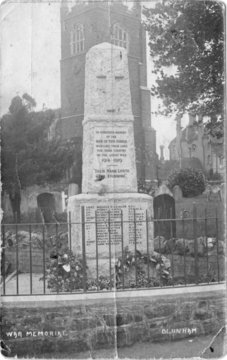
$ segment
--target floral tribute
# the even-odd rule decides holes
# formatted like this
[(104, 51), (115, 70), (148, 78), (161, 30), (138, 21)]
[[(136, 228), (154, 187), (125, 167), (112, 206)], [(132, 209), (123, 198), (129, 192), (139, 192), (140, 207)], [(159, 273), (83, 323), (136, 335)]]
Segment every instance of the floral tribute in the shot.
[(68, 247), (65, 242), (65, 236), (61, 234), (57, 236), (58, 250), (56, 250), (56, 245), (50, 256), (50, 261), (47, 265), (45, 274), (45, 278), (49, 289), (54, 292), (66, 292), (81, 291), (85, 290), (90, 291), (94, 291), (129, 288), (135, 288), (152, 287), (166, 285), (171, 285), (171, 268), (170, 261), (164, 256), (153, 251), (150, 255), (144, 254), (138, 251), (134, 254), (126, 247), (121, 257), (118, 257), (115, 262), (114, 269), (111, 276), (100, 275), (97, 279), (89, 279), (87, 273), (88, 267), (84, 259), (77, 257)]

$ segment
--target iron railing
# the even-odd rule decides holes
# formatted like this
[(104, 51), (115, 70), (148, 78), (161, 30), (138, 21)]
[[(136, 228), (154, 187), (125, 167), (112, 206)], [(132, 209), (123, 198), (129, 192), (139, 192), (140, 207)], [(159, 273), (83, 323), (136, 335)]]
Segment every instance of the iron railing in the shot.
[[(41, 224), (36, 223), (18, 224), (1, 224), (2, 251), (1, 280), (2, 296), (13, 295), (50, 294), (110, 290), (143, 289), (147, 288), (173, 286), (186, 286), (190, 284), (209, 284), (224, 281), (224, 241), (220, 237), (221, 220), (216, 210), (214, 217), (208, 217), (206, 208), (202, 218), (197, 218), (197, 210), (194, 205), (192, 217), (161, 219), (156, 219), (149, 217), (147, 212), (144, 220), (136, 220), (136, 209), (132, 220), (124, 220), (122, 210), (119, 221), (114, 221), (109, 210), (105, 225), (108, 231), (106, 250), (108, 254), (104, 260), (100, 252), (100, 245), (98, 239), (98, 227), (101, 223), (97, 220), (97, 210), (95, 214), (94, 222), (86, 222), (84, 208), (81, 209), (81, 222), (72, 222), (70, 214), (67, 223)], [(93, 263), (87, 253), (87, 230), (85, 226), (93, 224), (95, 238)], [(167, 223), (170, 229), (169, 239), (164, 239), (160, 234), (151, 241), (148, 229), (151, 224), (155, 225), (157, 230)], [(73, 245), (76, 240), (73, 234), (74, 227), (78, 227), (81, 234), (82, 248), (80, 254), (72, 253)], [(126, 247), (128, 240), (125, 236), (124, 226), (129, 223), (133, 224), (134, 242), (130, 248)], [(112, 241), (111, 234), (117, 223), (120, 239), (117, 256)], [(146, 230), (144, 238), (145, 244), (142, 251), (139, 245), (137, 228), (143, 224)], [(173, 228), (180, 229), (181, 237), (173, 238)], [(193, 238), (188, 238), (187, 233), (188, 228), (192, 230)], [(211, 226), (214, 236), (210, 236)]]

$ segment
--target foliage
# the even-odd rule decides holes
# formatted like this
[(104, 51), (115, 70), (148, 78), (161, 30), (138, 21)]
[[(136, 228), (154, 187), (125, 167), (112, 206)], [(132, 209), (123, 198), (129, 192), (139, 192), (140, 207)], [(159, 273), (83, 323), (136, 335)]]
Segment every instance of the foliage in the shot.
[(184, 168), (186, 169), (175, 170), (171, 173), (167, 180), (167, 185), (170, 189), (171, 190), (177, 185), (181, 188), (183, 196), (186, 197), (192, 197), (197, 196), (201, 194), (205, 191), (205, 178), (202, 172), (202, 171), (191, 168)]
[(149, 34), (149, 46), (154, 65), (153, 73), (155, 73), (157, 77), (156, 85), (152, 86), (152, 94), (162, 98), (165, 106), (164, 114), (177, 113), (181, 115), (186, 112), (189, 112), (203, 116), (207, 115), (211, 117), (211, 129), (216, 122), (219, 114), (223, 120), (224, 88), (224, 6), (221, 2), (209, 1), (169, 0), (156, 3), (155, 8), (145, 8), (144, 13), (146, 18), (145, 23), (145, 27)]
[(51, 261), (48, 265), (46, 271), (46, 278), (48, 282), (48, 287), (54, 291), (58, 292), (65, 292), (79, 289), (83, 289), (83, 265), (81, 259), (77, 259), (73, 253), (69, 250), (67, 248), (63, 254), (59, 254), (55, 257), (53, 254)]
[(73, 162), (81, 158), (81, 143), (76, 139), (68, 141), (64, 143), (57, 138), (48, 141), (48, 130), (55, 117), (55, 112), (51, 110), (37, 112), (31, 111), (35, 105), (35, 100), (31, 98), (28, 94), (24, 94), (22, 98), (17, 96), (12, 99), (8, 114), (3, 115), (1, 122), (2, 137), (1, 138), (2, 183), (3, 191), (5, 191), (11, 196), (12, 202), (16, 199), (15, 193), (17, 194), (18, 206), (20, 205), (20, 189), (28, 186), (36, 184), (40, 185), (49, 182), (56, 182), (60, 180), (65, 176), (66, 170), (72, 166)]
[(19, 174), (21, 181), (22, 187), (24, 187), (35, 184), (41, 185), (47, 182), (52, 183), (56, 182), (63, 179), (66, 171), (73, 163), (74, 157), (76, 158), (75, 153), (79, 155), (80, 149), (79, 144), (73, 140), (64, 143), (59, 139), (55, 139), (51, 141), (46, 141), (48, 140), (44, 138), (39, 140), (37, 143), (33, 143), (30, 147), (28, 152), (21, 152), (19, 157), (20, 163)]
[(224, 127), (224, 123), (222, 118), (218, 119), (214, 116), (212, 116), (208, 122), (206, 124), (206, 128), (208, 131), (208, 132), (213, 138), (218, 139), (223, 141)]
[(207, 178), (208, 181), (222, 182), (223, 180), (223, 178), (221, 174), (213, 171), (213, 169), (211, 169), (207, 174), (206, 178)]
[[(157, 236), (154, 240), (154, 248), (158, 253), (168, 255), (168, 254), (181, 255), (188, 255), (194, 257), (195, 255), (195, 239), (181, 238), (174, 238), (166, 239), (162, 236)], [(207, 254), (211, 255), (211, 253), (216, 254), (224, 254), (225, 250), (224, 249), (224, 242), (220, 240), (217, 241), (215, 237), (210, 237), (200, 236), (196, 238), (197, 246), (197, 252), (198, 256), (202, 257), (207, 256)]]
[[(137, 250), (135, 254), (130, 251), (127, 246), (123, 251), (123, 256), (117, 259), (115, 267), (117, 288), (122, 288), (124, 280), (127, 279), (127, 273), (133, 272), (135, 274), (136, 271), (137, 282), (135, 278), (130, 281), (130, 287), (151, 287), (158, 286), (167, 285), (171, 279), (170, 270), (170, 264), (169, 260), (160, 254), (153, 252), (149, 255), (148, 254), (144, 254)], [(156, 272), (156, 277), (148, 276), (147, 271), (148, 266), (150, 268), (155, 268)]]
[(146, 181), (143, 179), (139, 179), (137, 183), (139, 193), (143, 193), (148, 195), (153, 196), (155, 195), (155, 191), (159, 188), (158, 187), (161, 183), (161, 181), (160, 180), (154, 181)]
[(138, 185), (138, 192), (141, 193), (150, 194), (151, 189), (152, 191), (152, 187), (151, 185), (146, 183), (143, 179), (139, 179), (141, 180), (138, 180), (137, 187)]

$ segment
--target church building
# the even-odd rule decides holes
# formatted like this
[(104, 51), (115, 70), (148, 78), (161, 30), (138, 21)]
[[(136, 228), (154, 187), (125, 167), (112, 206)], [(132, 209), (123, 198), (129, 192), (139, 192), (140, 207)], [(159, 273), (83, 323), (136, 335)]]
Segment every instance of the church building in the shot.
[(109, 2), (105, 1), (101, 2), (93, 1), (78, 2), (73, 7), (69, 8), (68, 3), (63, 1), (61, 7), (61, 116), (58, 122), (62, 139), (82, 138), (82, 124), (84, 117), (85, 60), (87, 51), (92, 47), (100, 43), (107, 42), (123, 47), (127, 49), (128, 55), (130, 86), (132, 105), (132, 110), (134, 118), (134, 128), (136, 152), (137, 174), (138, 179), (153, 180), (156, 178), (156, 135), (155, 131), (151, 126), (151, 117), (150, 90), (147, 86), (147, 71), (146, 34), (141, 22), (141, 7), (139, 3), (135, 1), (134, 5), (128, 6), (122, 2)]

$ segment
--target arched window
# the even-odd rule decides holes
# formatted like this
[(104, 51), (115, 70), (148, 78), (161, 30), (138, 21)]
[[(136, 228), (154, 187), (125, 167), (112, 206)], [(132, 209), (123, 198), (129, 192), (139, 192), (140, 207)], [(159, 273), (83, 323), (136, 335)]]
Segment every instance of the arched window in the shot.
[(70, 36), (70, 43), (71, 55), (74, 55), (80, 53), (84, 51), (84, 43), (85, 39), (84, 32), (84, 25), (78, 24), (80, 25), (74, 25), (74, 27), (72, 31), (71, 29)]
[(119, 24), (115, 24), (113, 27), (111, 37), (111, 42), (115, 45), (123, 47), (126, 49), (128, 49), (128, 35), (126, 31), (119, 26)]

